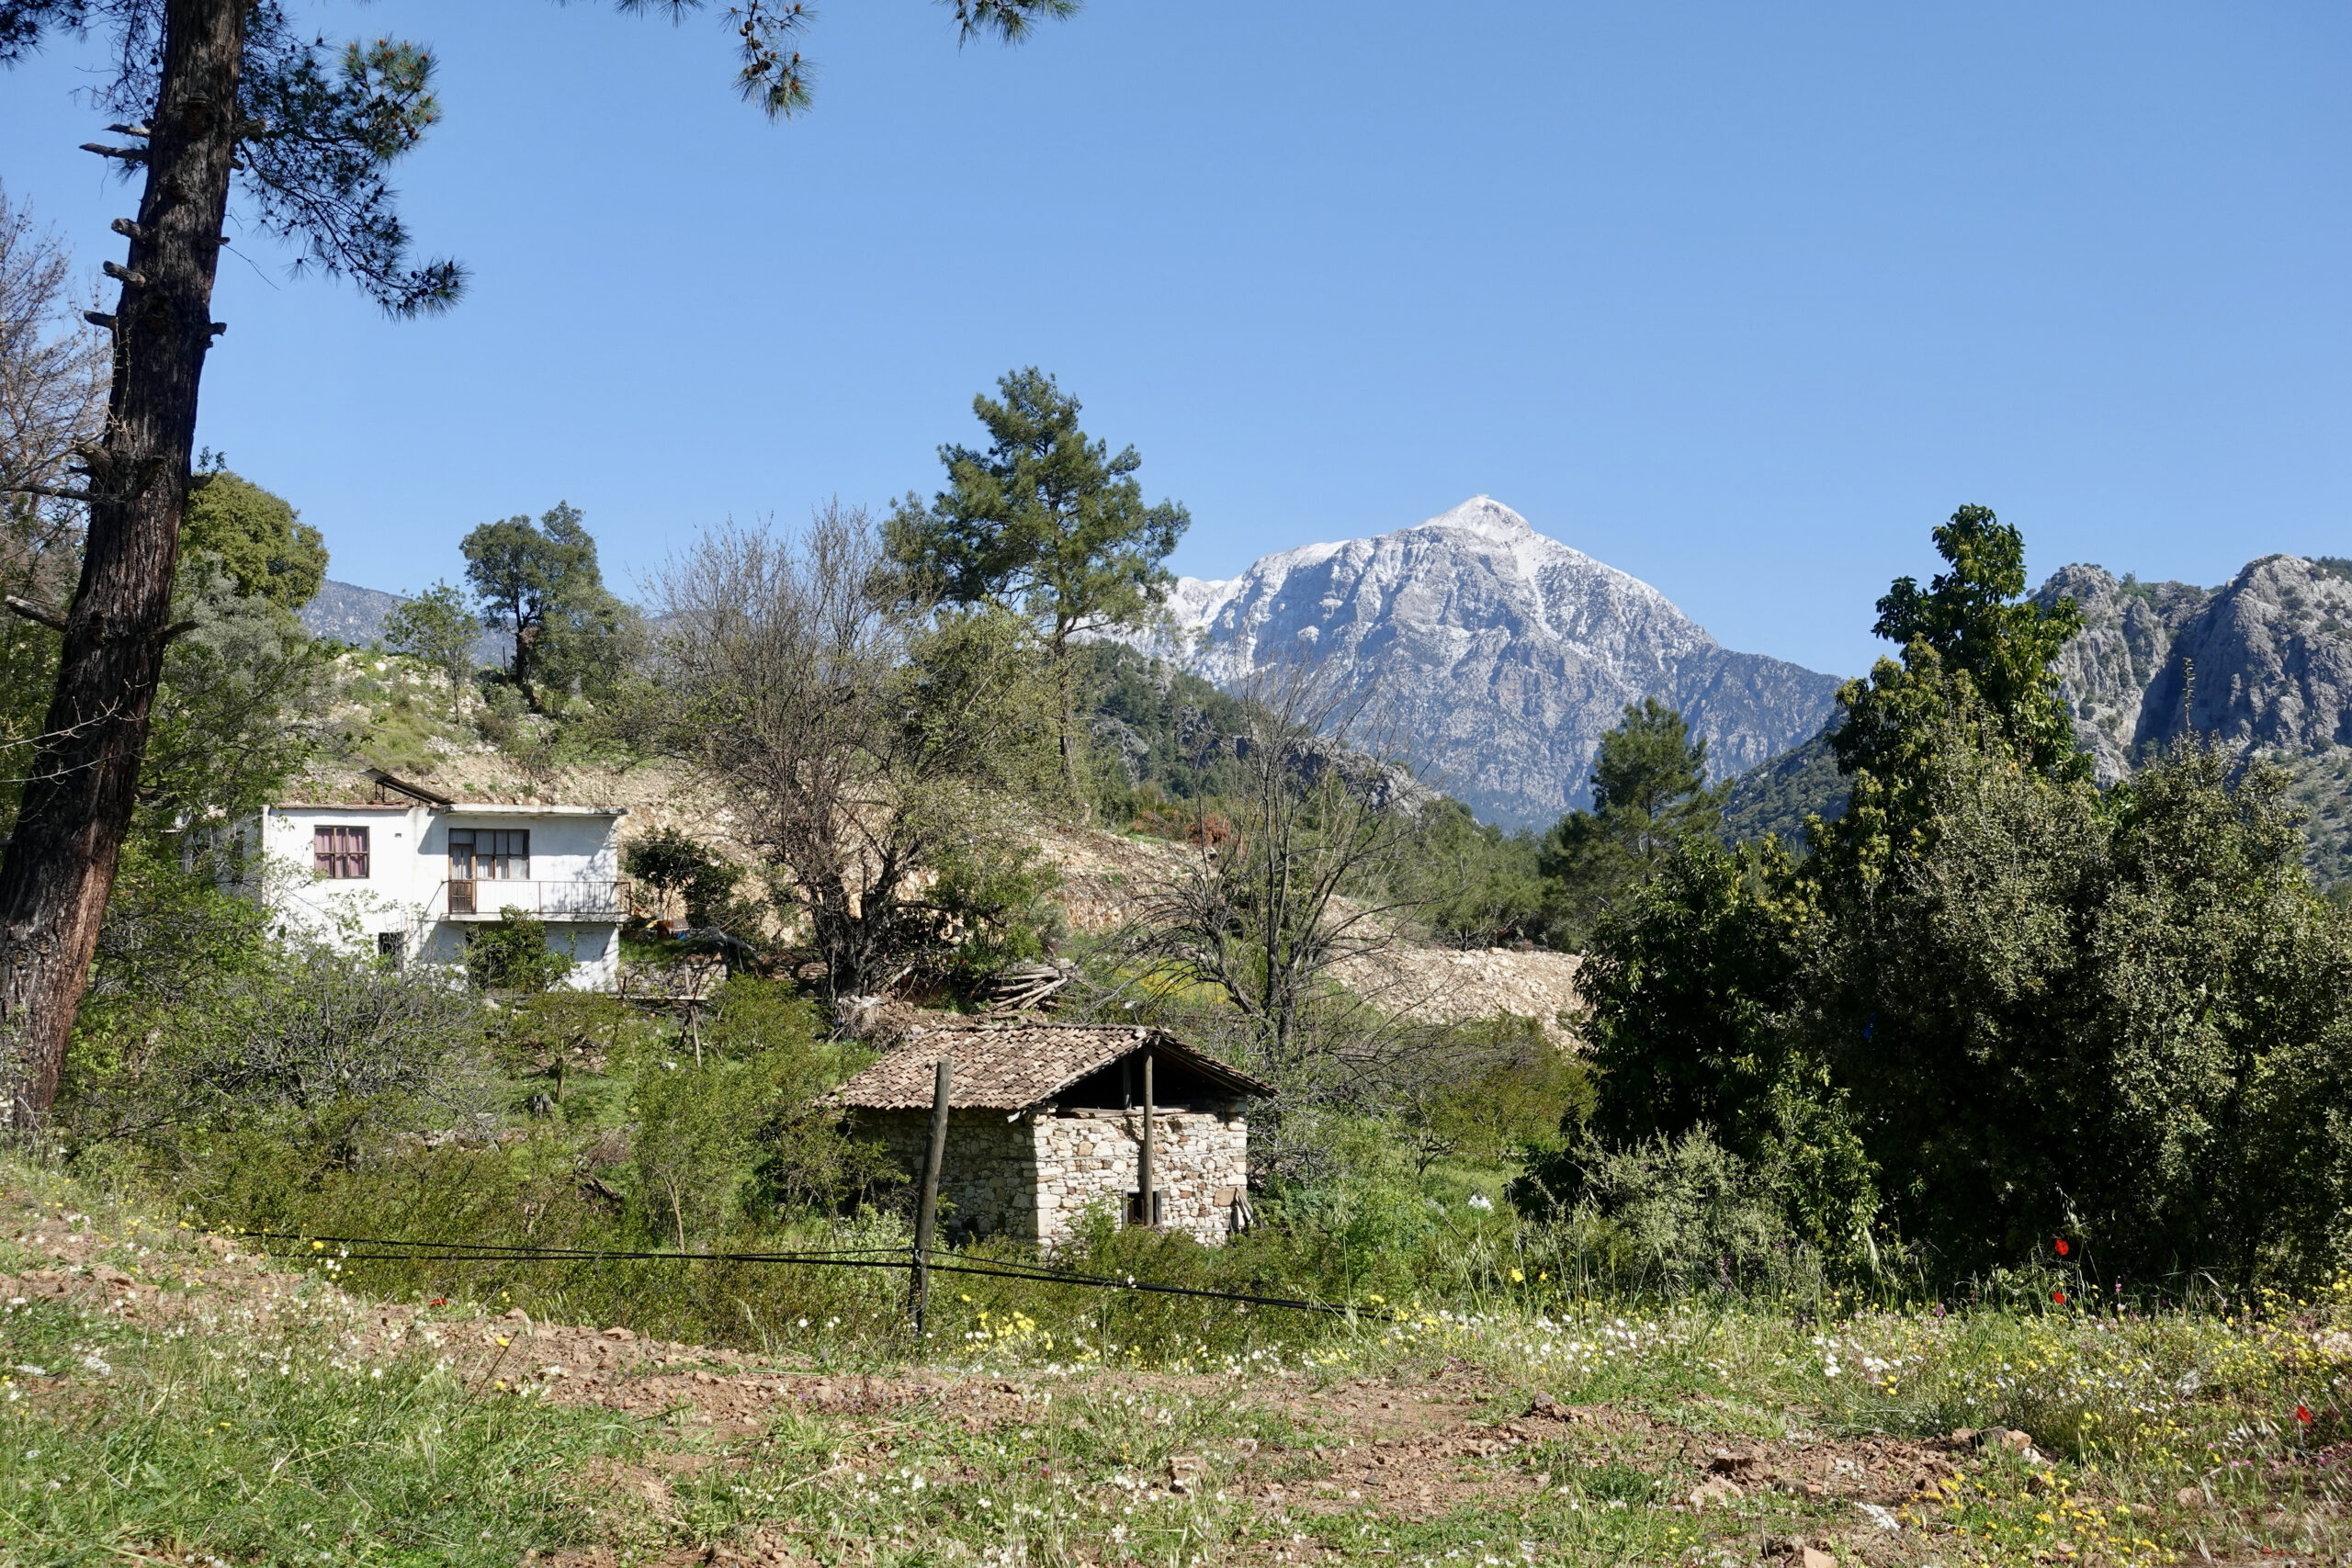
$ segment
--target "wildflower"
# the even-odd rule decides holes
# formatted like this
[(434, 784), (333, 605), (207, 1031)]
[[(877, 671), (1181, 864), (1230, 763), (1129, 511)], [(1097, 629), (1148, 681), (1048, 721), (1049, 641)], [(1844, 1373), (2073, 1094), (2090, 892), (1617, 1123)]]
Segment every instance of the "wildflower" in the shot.
[(2063, 1237), (2057, 1237), (2054, 1244), (2057, 1255), (2063, 1258), (2068, 1256), (2071, 1249), (2068, 1241)]
[(2062, 1290), (2052, 1290), (2051, 1300), (2059, 1304), (2064, 1304), (2067, 1300), (2066, 1292)]
[(2299, 1423), (2308, 1426), (2312, 1423), (2313, 1417), (2307, 1405), (2299, 1403), (2295, 1411), (2295, 1416)]
[(1511, 1280), (1515, 1283), (1523, 1281), (1524, 1278), (1523, 1272), (1518, 1269), (1513, 1269), (1510, 1273)]

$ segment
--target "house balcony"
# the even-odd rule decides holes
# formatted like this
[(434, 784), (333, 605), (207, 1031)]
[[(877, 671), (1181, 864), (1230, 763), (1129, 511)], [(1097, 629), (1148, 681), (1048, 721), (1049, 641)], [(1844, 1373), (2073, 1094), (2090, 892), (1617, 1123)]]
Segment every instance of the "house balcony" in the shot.
[(429, 911), (432, 918), (458, 921), (494, 921), (510, 907), (544, 920), (600, 922), (623, 920), (625, 909), (618, 882), (610, 880), (573, 879), (479, 879), (444, 881), (436, 891)]

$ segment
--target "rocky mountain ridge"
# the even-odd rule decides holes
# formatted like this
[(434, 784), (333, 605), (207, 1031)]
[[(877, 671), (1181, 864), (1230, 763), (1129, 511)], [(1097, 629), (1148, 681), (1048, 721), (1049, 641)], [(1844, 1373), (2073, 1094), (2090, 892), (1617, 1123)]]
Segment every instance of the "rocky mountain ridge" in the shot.
[(1654, 695), (1678, 709), (1707, 740), (1716, 776), (1733, 775), (1775, 756), (1820, 729), (1839, 679), (1765, 656), (1726, 650), (1654, 587), (1540, 533), (1510, 508), (1482, 495), (1416, 526), (1369, 538), (1311, 545), (1265, 557), (1231, 581), (1181, 580), (1168, 602), (1175, 630), (1133, 640), (1233, 691), (1283, 660), (1338, 661), (1344, 679), (1359, 689), (1376, 684), (1438, 786), (1503, 826), (1542, 828), (1589, 798), (1588, 770), (1600, 737), (1619, 723), (1624, 705)]
[[(322, 583), (319, 592), (299, 612), (298, 618), (311, 637), (330, 638), (359, 649), (374, 645), (381, 638), (384, 621), (396, 607), (407, 602), (403, 596), (328, 579)], [(512, 655), (512, 634), (485, 629), (475, 646), (474, 656), (479, 664), (502, 667)]]
[(2067, 645), (2059, 661), (2062, 693), (2074, 713), (2078, 739), (2093, 753), (2103, 783), (2120, 779), (2146, 752), (2192, 730), (2257, 752), (2314, 754), (2352, 744), (2352, 562), (2278, 555), (2257, 558), (2216, 591), (2177, 582), (2144, 584), (2091, 565), (2071, 565), (2055, 573), (2035, 594), (2042, 604), (2071, 596), (2084, 615), (2084, 630)]

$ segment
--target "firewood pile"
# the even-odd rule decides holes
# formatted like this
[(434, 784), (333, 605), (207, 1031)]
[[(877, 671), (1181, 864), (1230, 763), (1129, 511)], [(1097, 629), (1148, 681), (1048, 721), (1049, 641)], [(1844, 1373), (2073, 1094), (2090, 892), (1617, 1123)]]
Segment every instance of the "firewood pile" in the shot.
[(1012, 964), (989, 976), (980, 986), (978, 998), (990, 1012), (1053, 1010), (1073, 976), (1055, 964), (1040, 962)]

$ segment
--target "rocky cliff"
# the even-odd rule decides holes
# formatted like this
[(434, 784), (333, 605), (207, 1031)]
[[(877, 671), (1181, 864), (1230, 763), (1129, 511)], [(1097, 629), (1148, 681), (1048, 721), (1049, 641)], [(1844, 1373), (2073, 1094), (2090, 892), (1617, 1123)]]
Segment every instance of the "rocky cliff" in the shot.
[(2315, 755), (2352, 743), (2352, 564), (2276, 554), (2253, 561), (2218, 591), (2171, 582), (2150, 585), (2115, 578), (2098, 566), (2071, 566), (2053, 575), (2036, 596), (2045, 603), (2071, 595), (2084, 613), (2085, 627), (2059, 660), (2063, 694), (2075, 714), (2078, 738), (2095, 755), (2102, 781), (2120, 779), (2148, 750), (2191, 730), (2237, 747), (2291, 757)]
[(1624, 705), (1654, 695), (1679, 710), (1706, 740), (1717, 776), (1742, 773), (1816, 732), (1828, 714), (1838, 679), (1771, 658), (1726, 650), (1653, 587), (1539, 533), (1510, 508), (1481, 495), (1420, 525), (1372, 538), (1313, 545), (1264, 558), (1230, 581), (1182, 581), (1169, 604), (1181, 635), (1151, 646), (1230, 689), (1284, 659), (1336, 660), (1351, 683), (1375, 686), (1412, 740), (1434, 784), (1504, 826), (1543, 827), (1589, 797), (1588, 771), (1599, 738), (1619, 722)]

